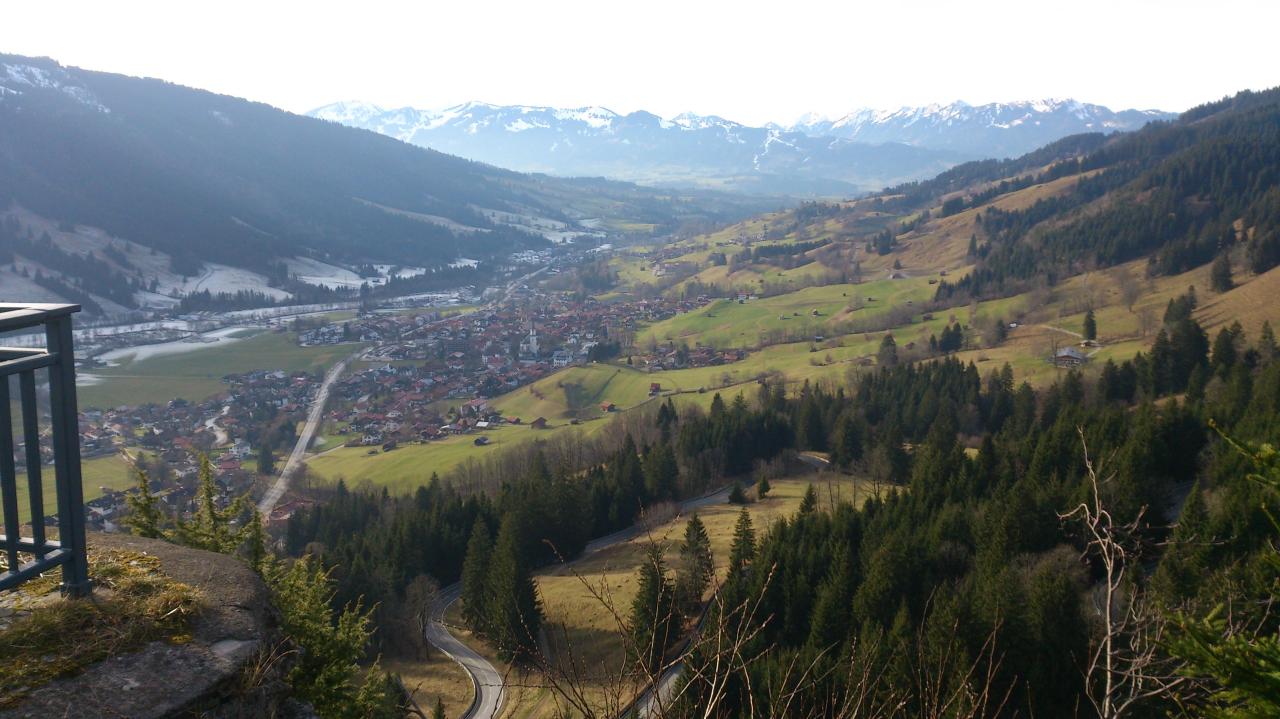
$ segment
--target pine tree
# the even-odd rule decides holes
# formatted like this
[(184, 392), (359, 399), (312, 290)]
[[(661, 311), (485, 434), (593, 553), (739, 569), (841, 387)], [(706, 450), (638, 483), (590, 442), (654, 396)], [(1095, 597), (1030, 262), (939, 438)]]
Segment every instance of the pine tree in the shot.
[(740, 511), (735, 527), (731, 545), (728, 572), (730, 579), (740, 579), (744, 577), (755, 557), (755, 535), (749, 511), (744, 506)]
[(1260, 336), (1257, 346), (1263, 364), (1269, 364), (1275, 360), (1280, 354), (1280, 345), (1278, 345), (1273, 329), (1268, 321), (1264, 321), (1261, 329)]
[(300, 698), (312, 704), (321, 716), (347, 717), (352, 716), (376, 718), (402, 716), (402, 712), (391, 710), (395, 693), (387, 675), (375, 666), (365, 674), (364, 684), (357, 688), (352, 681), (361, 674), (360, 663), (371, 636), (372, 610), (367, 611), (357, 604), (334, 613), (330, 608), (335, 596), (327, 573), (313, 561), (305, 557), (294, 562), (269, 564), (265, 574), (274, 605), (280, 612), (283, 631), (300, 649), (288, 674), (289, 685)]
[(201, 453), (198, 474), (197, 509), (190, 521), (177, 520), (175, 535), (177, 541), (188, 546), (226, 554), (234, 554), (245, 540), (247, 527), (236, 530), (232, 524), (235, 520), (248, 512), (248, 499), (242, 496), (230, 502), (224, 510), (217, 507), (217, 488), (213, 478), (213, 469), (208, 456)]
[(1222, 252), (1216, 257), (1211, 268), (1211, 286), (1214, 291), (1221, 293), (1226, 292), (1234, 288), (1234, 284), (1230, 259), (1226, 252)]
[(728, 498), (729, 503), (737, 505), (742, 505), (747, 503), (747, 498), (740, 483), (736, 479), (731, 488)]
[(1207, 565), (1211, 543), (1208, 514), (1198, 479), (1193, 485), (1184, 503), (1168, 549), (1161, 560), (1153, 579), (1153, 584), (1161, 599), (1173, 605), (1195, 597), (1197, 592), (1210, 568)]
[(811, 482), (807, 487), (799, 508), (799, 513), (803, 515), (812, 513), (816, 509), (817, 503), (817, 494), (814, 486)]
[(1237, 322), (1232, 328), (1225, 327), (1220, 330), (1213, 343), (1211, 356), (1213, 368), (1218, 375), (1224, 379), (1236, 363), (1238, 354), (1236, 345), (1237, 335), (1234, 330), (1242, 332)]
[(494, 546), (489, 566), (487, 614), (490, 634), (503, 656), (508, 659), (528, 658), (536, 653), (542, 618), (541, 606), (529, 566), (527, 547), (528, 538), (523, 515), (516, 510), (504, 515)]
[(766, 474), (762, 472), (756, 486), (756, 496), (758, 500), (763, 500), (771, 488), (771, 487)]
[(660, 442), (650, 450), (645, 459), (644, 466), (644, 479), (646, 493), (651, 500), (658, 501), (674, 498), (676, 491), (678, 479), (678, 468), (675, 455), (669, 443), (665, 442)]
[(646, 561), (640, 566), (637, 593), (633, 601), (629, 619), (629, 625), (635, 658), (645, 673), (652, 675), (660, 671), (666, 650), (675, 638), (678, 628), (675, 618), (674, 593), (666, 577), (660, 548), (651, 544), (646, 553)]
[(246, 561), (254, 571), (260, 574), (264, 571), (264, 566), (269, 556), (267, 548), (267, 539), (264, 527), (264, 518), (255, 506), (251, 518), (245, 528), (245, 549)]
[(841, 545), (834, 554), (829, 575), (817, 590), (810, 622), (809, 644), (816, 649), (826, 650), (833, 646), (838, 646), (850, 635), (850, 605), (853, 594), (853, 567), (846, 548)]
[(149, 479), (145, 471), (138, 469), (136, 473), (138, 485), (138, 490), (135, 494), (127, 496), (127, 502), (131, 511), (129, 516), (125, 519), (125, 524), (131, 528), (136, 535), (147, 538), (159, 539), (165, 537), (162, 528), (163, 516), (149, 487)]
[(272, 449), (269, 443), (263, 441), (259, 447), (257, 459), (257, 473), (260, 475), (273, 475), (275, 472), (275, 460)]
[(492, 542), (488, 528), (483, 519), (476, 519), (467, 546), (462, 572), (463, 618), (469, 628), (484, 634), (487, 630), (488, 608), (488, 578), (492, 549)]
[(883, 367), (891, 367), (896, 365), (898, 361), (896, 342), (891, 334), (886, 334), (882, 340), (877, 355), (877, 364)]
[(1087, 311), (1083, 323), (1082, 333), (1084, 339), (1089, 341), (1096, 340), (1097, 336), (1097, 325), (1095, 312), (1091, 309)]
[(714, 564), (709, 537), (702, 521), (695, 510), (686, 526), (684, 540), (680, 548), (681, 566), (677, 574), (676, 593), (679, 606), (686, 615), (692, 615), (701, 603), (702, 597), (710, 583), (714, 573)]
[(847, 468), (862, 458), (863, 452), (863, 433), (861, 423), (854, 411), (844, 411), (838, 420), (832, 446), (832, 458), (838, 465)]

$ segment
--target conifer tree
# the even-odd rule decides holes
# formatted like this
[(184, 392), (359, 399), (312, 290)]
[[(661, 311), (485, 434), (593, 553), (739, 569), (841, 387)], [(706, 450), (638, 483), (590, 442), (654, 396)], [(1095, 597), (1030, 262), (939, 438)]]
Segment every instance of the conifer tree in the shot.
[(127, 496), (127, 502), (131, 511), (129, 516), (125, 519), (125, 524), (131, 528), (134, 534), (147, 538), (159, 539), (164, 537), (162, 528), (163, 516), (149, 487), (149, 478), (145, 471), (138, 469), (136, 473), (138, 488), (137, 493)]
[(809, 642), (815, 649), (824, 650), (834, 645), (837, 646), (847, 638), (851, 630), (849, 609), (853, 594), (853, 573), (852, 562), (845, 547), (837, 547), (828, 576), (818, 589), (811, 616)]
[(817, 503), (817, 494), (814, 486), (811, 482), (807, 487), (799, 508), (799, 513), (803, 515), (812, 513), (816, 509)]
[(676, 589), (676, 597), (681, 611), (690, 616), (695, 612), (714, 574), (714, 564), (709, 537), (704, 524), (695, 510), (686, 526), (684, 540), (680, 548), (681, 565), (677, 574)]
[(489, 565), (487, 614), (490, 635), (505, 658), (512, 659), (527, 658), (536, 652), (542, 617), (541, 606), (530, 570), (527, 546), (528, 536), (523, 515), (516, 510), (504, 515), (494, 546)]
[(1232, 269), (1229, 256), (1226, 252), (1222, 252), (1216, 257), (1211, 268), (1211, 286), (1214, 291), (1221, 293), (1226, 292), (1234, 288), (1234, 283), (1232, 275)]
[(832, 458), (836, 464), (847, 468), (863, 457), (863, 434), (862, 427), (856, 414), (850, 410), (841, 414), (836, 426), (835, 434), (831, 448), (832, 452)]
[(488, 581), (492, 544), (488, 528), (483, 519), (476, 519), (467, 546), (461, 577), (464, 621), (472, 630), (483, 633), (487, 631)]
[(730, 552), (728, 572), (731, 580), (743, 578), (755, 557), (755, 534), (749, 511), (744, 506), (740, 511), (735, 527)]
[(1097, 323), (1094, 311), (1091, 309), (1087, 311), (1083, 321), (1082, 334), (1084, 339), (1089, 341), (1096, 340), (1097, 336)]
[(178, 519), (174, 536), (179, 543), (196, 548), (227, 554), (235, 554), (244, 540), (247, 527), (236, 530), (232, 522), (248, 512), (248, 501), (246, 497), (240, 497), (230, 502), (224, 510), (217, 507), (217, 488), (214, 481), (212, 465), (207, 454), (201, 454), (198, 474), (197, 509), (190, 521)]
[(633, 652), (643, 671), (651, 675), (660, 671), (666, 650), (675, 638), (679, 628), (675, 618), (674, 593), (666, 577), (660, 548), (652, 545), (646, 551), (646, 561), (640, 566), (637, 593), (632, 604), (629, 621)]
[(1268, 321), (1264, 321), (1257, 346), (1258, 351), (1263, 364), (1269, 364), (1277, 358), (1280, 354), (1280, 345), (1278, 345), (1273, 329)]
[(771, 488), (767, 475), (762, 472), (756, 486), (756, 495), (758, 500), (764, 499)]
[(645, 459), (644, 466), (645, 490), (649, 498), (654, 501), (659, 501), (674, 498), (676, 492), (678, 479), (678, 468), (675, 455), (669, 443), (665, 442), (660, 442), (650, 450)]
[(270, 444), (264, 441), (259, 445), (257, 460), (257, 473), (260, 475), (273, 475), (275, 472), (275, 458)]
[(1209, 568), (1206, 564), (1211, 546), (1208, 516), (1198, 479), (1193, 485), (1184, 503), (1168, 549), (1162, 558), (1153, 579), (1153, 584), (1162, 600), (1174, 605), (1194, 597)]
[(252, 511), (251, 518), (245, 528), (245, 557), (247, 562), (254, 571), (260, 574), (264, 571), (264, 565), (268, 558), (267, 539), (264, 527), (264, 519), (256, 507)]
[(896, 342), (891, 334), (886, 334), (882, 340), (877, 355), (877, 364), (883, 367), (891, 367), (896, 365), (898, 361)]
[(728, 499), (729, 503), (733, 504), (742, 505), (747, 503), (747, 498), (740, 483), (736, 479), (732, 486)]

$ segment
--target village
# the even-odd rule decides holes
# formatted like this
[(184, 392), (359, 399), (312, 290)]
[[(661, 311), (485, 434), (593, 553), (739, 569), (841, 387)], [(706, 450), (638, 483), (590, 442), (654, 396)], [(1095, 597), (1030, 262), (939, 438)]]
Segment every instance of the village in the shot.
[[(660, 298), (604, 302), (567, 292), (550, 292), (521, 286), (498, 302), (474, 310), (430, 308), (361, 311), (355, 317), (307, 318), (274, 325), (269, 331), (288, 334), (299, 346), (350, 345), (358, 357), (332, 388), (324, 417), (325, 430), (312, 448), (320, 450), (343, 446), (369, 446), (373, 452), (474, 432), (477, 446), (488, 443), (482, 431), (500, 424), (526, 424), (536, 429), (546, 418), (507, 416), (490, 400), (568, 366), (616, 359), (650, 372), (730, 363), (742, 359), (743, 351), (669, 345), (640, 348), (631, 343), (638, 328), (702, 306), (709, 298), (678, 299)], [(275, 459), (289, 453), (320, 385), (323, 374), (266, 369), (222, 377), (224, 392), (200, 402), (182, 400), (81, 412), (81, 449), (86, 459), (119, 453), (134, 469), (146, 472), (150, 489), (173, 516), (194, 512), (201, 455), (209, 456), (220, 507), (243, 495), (256, 495), (279, 467)], [(127, 491), (103, 486), (98, 497), (88, 502), (90, 526), (109, 531), (128, 512)], [(297, 504), (285, 502), (267, 519), (271, 525), (285, 520)]]

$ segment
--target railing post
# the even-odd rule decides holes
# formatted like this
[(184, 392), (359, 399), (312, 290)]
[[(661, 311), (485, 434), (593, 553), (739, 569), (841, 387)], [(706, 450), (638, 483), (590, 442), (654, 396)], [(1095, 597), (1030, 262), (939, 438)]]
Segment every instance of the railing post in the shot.
[(46, 350), (57, 357), (56, 363), (49, 367), (51, 417), (58, 503), (60, 544), (71, 550), (72, 556), (63, 566), (62, 592), (73, 597), (86, 596), (91, 590), (87, 564), (84, 508), (74, 361), (74, 346), (71, 323), (71, 315), (50, 318), (46, 325)]

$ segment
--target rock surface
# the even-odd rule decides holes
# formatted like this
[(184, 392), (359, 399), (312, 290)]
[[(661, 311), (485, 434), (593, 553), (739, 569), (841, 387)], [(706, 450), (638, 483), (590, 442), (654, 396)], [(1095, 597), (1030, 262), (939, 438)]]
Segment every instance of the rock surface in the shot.
[(128, 717), (141, 719), (167, 717), (268, 717), (294, 713), (283, 709), (288, 690), (282, 680), (290, 655), (279, 630), (277, 616), (264, 583), (244, 563), (232, 557), (127, 535), (90, 533), (89, 544), (95, 549), (117, 549), (147, 553), (160, 560), (162, 571), (172, 579), (196, 587), (201, 592), (202, 610), (192, 623), (192, 641), (182, 644), (154, 641), (137, 651), (109, 658), (74, 676), (56, 680), (33, 690), (21, 704), (0, 713), (0, 719), (24, 717)]

